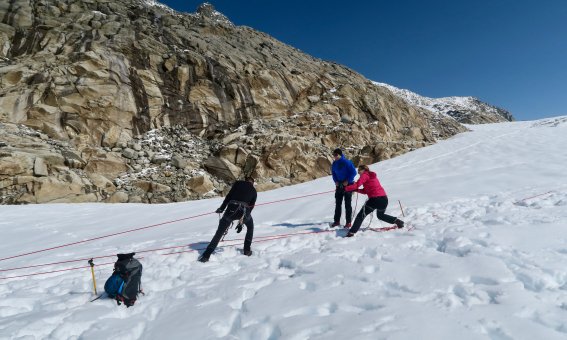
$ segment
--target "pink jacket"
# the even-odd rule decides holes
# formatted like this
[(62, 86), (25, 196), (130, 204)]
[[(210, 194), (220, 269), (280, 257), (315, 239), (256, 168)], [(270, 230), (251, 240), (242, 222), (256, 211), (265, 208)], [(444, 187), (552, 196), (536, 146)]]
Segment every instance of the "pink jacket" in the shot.
[[(387, 196), (385, 191), (381, 185), (377, 177), (375, 172), (369, 171), (364, 171), (360, 176), (358, 180), (354, 184), (346, 186), (345, 189), (347, 191), (355, 191), (364, 194), (368, 195), (368, 197), (376, 197)], [(357, 189), (363, 185), (365, 187), (362, 189)]]

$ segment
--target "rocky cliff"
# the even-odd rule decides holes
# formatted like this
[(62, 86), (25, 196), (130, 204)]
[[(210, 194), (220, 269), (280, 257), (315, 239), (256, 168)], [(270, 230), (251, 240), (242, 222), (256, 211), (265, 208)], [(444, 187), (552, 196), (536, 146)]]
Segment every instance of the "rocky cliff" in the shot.
[(7, 0), (0, 4), (0, 204), (60, 202), (136, 202), (161, 203), (221, 195), (233, 180), (248, 174), (257, 177), (260, 191), (328, 175), (331, 162), (330, 150), (341, 146), (355, 162), (372, 163), (427, 145), (465, 130), (463, 126), (450, 117), (441, 116), (407, 102), (386, 88), (378, 86), (344, 66), (316, 59), (249, 27), (236, 26), (206, 3), (194, 13), (178, 13), (154, 1), (131, 0)]

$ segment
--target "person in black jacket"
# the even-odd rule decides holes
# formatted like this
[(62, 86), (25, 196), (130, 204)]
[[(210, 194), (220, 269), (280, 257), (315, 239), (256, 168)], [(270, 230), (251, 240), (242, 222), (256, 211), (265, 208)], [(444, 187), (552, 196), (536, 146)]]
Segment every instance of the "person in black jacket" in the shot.
[(251, 246), (253, 235), (254, 224), (251, 212), (254, 207), (257, 197), (257, 192), (254, 186), (254, 178), (248, 177), (243, 181), (236, 181), (231, 188), (221, 206), (215, 211), (220, 214), (227, 208), (219, 222), (218, 228), (213, 238), (199, 259), (200, 262), (207, 262), (210, 256), (216, 248), (219, 242), (233, 221), (238, 220), (242, 222), (237, 225), (237, 232), (241, 232), (242, 224), (246, 225), (247, 230), (244, 242), (243, 254), (247, 256), (252, 255)]

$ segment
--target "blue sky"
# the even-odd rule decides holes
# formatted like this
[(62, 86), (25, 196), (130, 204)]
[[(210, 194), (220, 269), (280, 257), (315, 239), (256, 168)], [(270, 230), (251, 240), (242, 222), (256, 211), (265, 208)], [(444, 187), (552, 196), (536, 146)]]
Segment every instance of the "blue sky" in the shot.
[[(211, 4), (237, 25), (245, 25), (264, 32), (313, 56), (346, 65), (370, 79), (413, 91), (428, 97), (463, 96), (475, 96), (486, 102), (510, 110), (517, 120), (528, 120), (567, 114), (567, 0), (482, 0), (474, 1), (442, 0), (353, 0), (347, 1), (323, 0), (283, 1), (253, 0), (248, 1), (226, 0), (210, 0)], [(180, 0), (160, 0), (165, 4), (179, 11), (194, 12), (202, 1)]]

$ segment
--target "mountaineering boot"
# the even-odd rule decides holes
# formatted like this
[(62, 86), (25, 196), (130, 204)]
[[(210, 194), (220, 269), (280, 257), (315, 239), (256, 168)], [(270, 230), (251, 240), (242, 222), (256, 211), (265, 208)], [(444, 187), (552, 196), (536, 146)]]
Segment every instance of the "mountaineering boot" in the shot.
[(340, 224), (339, 222), (335, 222), (331, 224), (330, 227), (333, 228), (341, 225)]
[(396, 224), (397, 228), (403, 228), (404, 226), (404, 222), (401, 220), (397, 219), (393, 222)]
[(210, 254), (206, 252), (205, 252), (199, 257), (198, 261), (204, 263), (209, 261)]
[(355, 234), (349, 231), (345, 236), (346, 237), (353, 237)]
[(250, 256), (252, 255), (252, 251), (249, 249), (245, 249), (247, 250), (243, 250), (243, 255)]
[(347, 223), (344, 227), (346, 229), (350, 229), (352, 225), (351, 223)]

